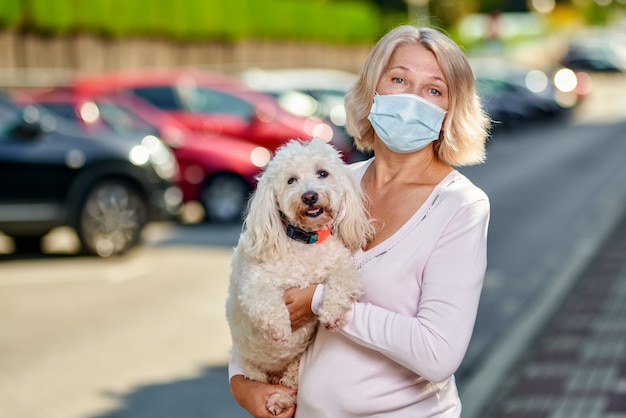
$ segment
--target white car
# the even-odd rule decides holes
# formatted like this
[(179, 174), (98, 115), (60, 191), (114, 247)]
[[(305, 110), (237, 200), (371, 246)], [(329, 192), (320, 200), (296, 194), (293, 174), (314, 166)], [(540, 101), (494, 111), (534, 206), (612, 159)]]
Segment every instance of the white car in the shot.
[(312, 68), (274, 69), (268, 70), (254, 68), (241, 73), (241, 79), (252, 88), (270, 93), (278, 97), (284, 107), (293, 113), (305, 116), (320, 116), (328, 119), (338, 126), (345, 126), (345, 110), (343, 104), (346, 91), (356, 82), (357, 76), (353, 73), (334, 69)]
[[(344, 104), (345, 93), (357, 81), (357, 75), (343, 70), (323, 68), (295, 68), (265, 69), (253, 68), (242, 72), (239, 76), (244, 83), (253, 88), (271, 94), (276, 97), (283, 108), (293, 114), (305, 117), (317, 117), (327, 120), (344, 133), (347, 141), (350, 137), (345, 133), (346, 115)], [(361, 155), (355, 151), (355, 155), (351, 156), (351, 160), (362, 159)]]

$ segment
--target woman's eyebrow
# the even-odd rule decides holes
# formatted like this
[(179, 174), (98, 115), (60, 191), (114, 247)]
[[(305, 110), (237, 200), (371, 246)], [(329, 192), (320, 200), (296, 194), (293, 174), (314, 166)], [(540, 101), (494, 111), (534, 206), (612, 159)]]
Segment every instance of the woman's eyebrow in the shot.
[(406, 71), (410, 71), (409, 67), (406, 66), (401, 64), (395, 64), (397, 65), (390, 66), (389, 65), (388, 70), (395, 69), (400, 69)]
[[(387, 71), (396, 69), (403, 70), (407, 72), (411, 72), (414, 70), (412, 70), (408, 67), (402, 64), (396, 64), (398, 65), (388, 66)], [(441, 82), (445, 84), (446, 83), (444, 78), (440, 76), (434, 74), (428, 75), (428, 76), (433, 79)]]

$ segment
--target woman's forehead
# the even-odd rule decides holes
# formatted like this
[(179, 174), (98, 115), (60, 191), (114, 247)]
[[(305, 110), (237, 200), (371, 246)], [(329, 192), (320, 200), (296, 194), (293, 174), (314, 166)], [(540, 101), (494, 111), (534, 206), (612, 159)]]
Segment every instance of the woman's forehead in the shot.
[(417, 71), (421, 73), (427, 73), (435, 77), (444, 78), (443, 73), (439, 65), (437, 58), (433, 52), (421, 45), (404, 44), (397, 47), (391, 55), (385, 70), (397, 69), (409, 72)]

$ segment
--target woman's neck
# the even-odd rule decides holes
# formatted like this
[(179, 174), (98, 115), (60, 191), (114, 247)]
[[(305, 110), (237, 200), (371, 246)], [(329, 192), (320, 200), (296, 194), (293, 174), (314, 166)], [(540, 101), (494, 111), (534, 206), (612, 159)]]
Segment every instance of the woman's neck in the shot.
[(381, 145), (382, 150), (376, 148), (374, 160), (366, 172), (367, 181), (371, 187), (381, 187), (386, 184), (392, 183), (425, 184), (437, 184), (454, 169), (441, 161), (435, 155), (431, 146), (414, 153), (400, 154), (391, 152), (385, 147)]

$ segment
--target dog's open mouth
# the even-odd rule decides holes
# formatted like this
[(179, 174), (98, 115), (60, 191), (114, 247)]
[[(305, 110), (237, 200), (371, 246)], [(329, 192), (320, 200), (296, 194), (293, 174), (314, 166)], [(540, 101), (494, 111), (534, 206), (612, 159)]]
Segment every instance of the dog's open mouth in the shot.
[(306, 216), (311, 218), (315, 218), (323, 214), (324, 212), (323, 208), (319, 207), (310, 207), (306, 212)]

